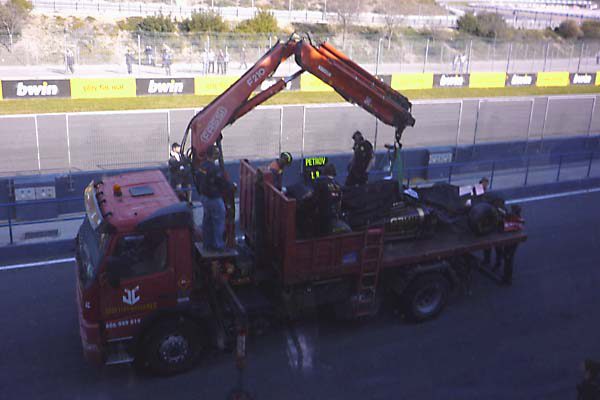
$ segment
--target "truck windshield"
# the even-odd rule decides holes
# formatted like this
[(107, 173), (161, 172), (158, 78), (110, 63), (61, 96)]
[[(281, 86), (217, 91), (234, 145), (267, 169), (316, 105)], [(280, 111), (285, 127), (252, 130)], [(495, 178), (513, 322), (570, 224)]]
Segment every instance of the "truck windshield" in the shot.
[(93, 229), (88, 218), (86, 217), (79, 230), (78, 235), (78, 246), (77, 250), (79, 257), (79, 275), (81, 282), (85, 285), (93, 281), (97, 273), (98, 268), (108, 240), (108, 234), (102, 234)]

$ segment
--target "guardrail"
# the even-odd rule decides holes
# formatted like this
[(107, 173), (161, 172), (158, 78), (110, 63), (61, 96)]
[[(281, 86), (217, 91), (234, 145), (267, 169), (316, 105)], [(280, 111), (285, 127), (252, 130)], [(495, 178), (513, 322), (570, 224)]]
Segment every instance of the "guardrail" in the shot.
[[(482, 176), (488, 177), (490, 184), (490, 188), (499, 190), (564, 181), (572, 181), (600, 177), (600, 152), (596, 151), (582, 152), (552, 153), (539, 155), (528, 155), (492, 160), (469, 162), (454, 162), (441, 165), (431, 165), (424, 167), (414, 167), (405, 169), (405, 182), (410, 186), (415, 186), (443, 181), (458, 185), (471, 185), (479, 181)], [(2, 203), (0, 205), (0, 214), (4, 211), (8, 216), (7, 222), (0, 222), (0, 247), (3, 243), (2, 235), (7, 235), (4, 245), (12, 245), (23, 240), (15, 237), (15, 229), (28, 226), (34, 226), (38, 229), (31, 230), (33, 234), (46, 231), (40, 228), (49, 224), (55, 226), (81, 220), (84, 213), (66, 215), (58, 218), (44, 219), (33, 221), (19, 221), (14, 219), (15, 211), (18, 207), (45, 206), (51, 204), (63, 205), (70, 202), (82, 202), (83, 197), (72, 197), (63, 199)], [(389, 168), (370, 172), (374, 178), (389, 175)], [(73, 237), (79, 224), (75, 224), (69, 228)], [(339, 176), (341, 182), (345, 177)], [(198, 204), (194, 208), (202, 208)], [(3, 233), (4, 228), (8, 231)]]

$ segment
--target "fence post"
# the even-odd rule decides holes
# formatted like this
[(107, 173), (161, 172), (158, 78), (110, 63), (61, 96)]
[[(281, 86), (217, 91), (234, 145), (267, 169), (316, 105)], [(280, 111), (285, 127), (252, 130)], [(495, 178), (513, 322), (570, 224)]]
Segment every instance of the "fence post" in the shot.
[(470, 73), (471, 63), (472, 54), (472, 50), (473, 40), (470, 40), (468, 56), (466, 69), (466, 73)]
[[(141, 38), (139, 32), (137, 36), (138, 54), (138, 67), (141, 67)], [(138, 72), (139, 74), (139, 71)]]
[(547, 42), (544, 53), (544, 58), (543, 71), (546, 71), (547, 59), (549, 50), (550, 42)]
[(72, 169), (71, 151), (70, 144), (70, 137), (69, 120), (69, 116), (66, 112), (65, 115), (66, 130), (67, 150), (67, 154), (69, 171), (70, 173)]
[(428, 59), (428, 54), (429, 48), (430, 38), (427, 38), (425, 52), (424, 58), (423, 71), (421, 72), (425, 72)]
[(569, 57), (568, 66), (567, 70), (570, 71), (570, 66), (572, 59), (574, 48), (575, 47), (573, 42), (570, 48)]
[(528, 123), (526, 141), (525, 150), (526, 155), (528, 151), (528, 144), (529, 146), (531, 128), (532, 122), (533, 114), (535, 99), (533, 98), (531, 99), (530, 100), (530, 113)]
[(280, 108), (280, 121), (279, 140), (279, 149), (278, 153), (281, 153), (282, 149), (282, 145), (283, 127), (283, 115), (284, 109), (282, 105)]
[(530, 158), (531, 157), (527, 156), (527, 160), (525, 176), (524, 181), (524, 186), (527, 186), (528, 180), (529, 171), (530, 165)]
[[(167, 120), (166, 118), (167, 126), (167, 150), (169, 153), (170, 155), (171, 134), (171, 120), (170, 111), (168, 110), (167, 109), (166, 114)], [(169, 156), (168, 154), (167, 157)]]
[(376, 57), (376, 62), (375, 75), (378, 75), (380, 62), (381, 60), (381, 46), (383, 38), (379, 38)]
[(559, 181), (560, 175), (562, 164), (563, 155), (561, 154), (559, 157), (559, 162), (557, 174), (556, 181), (557, 182)]
[(463, 105), (464, 101), (462, 99), (460, 102), (458, 119), (457, 130), (456, 136), (455, 147), (458, 147), (460, 134), (461, 128), (462, 115), (463, 109)]
[(594, 96), (593, 98), (593, 102), (590, 115), (588, 126), (588, 137), (592, 136), (591, 135), (591, 132), (594, 114), (596, 106), (597, 96)]
[(549, 107), (550, 101), (550, 97), (547, 97), (547, 101), (546, 105), (545, 112), (542, 129), (541, 136), (541, 147), (543, 147), (543, 143), (545, 132), (548, 114)]
[(512, 52), (513, 47), (513, 43), (511, 42), (509, 45), (508, 53), (507, 57), (506, 72), (507, 74), (509, 71), (509, 69)]
[(35, 130), (36, 142), (37, 155), (38, 171), (41, 172), (41, 161), (40, 152), (39, 137), (38, 118), (37, 113), (34, 117)]
[(301, 157), (304, 158), (305, 142), (306, 119), (306, 106), (303, 106), (303, 113), (302, 128), (301, 147)]
[(14, 241), (12, 227), (11, 211), (12, 211), (10, 207), (8, 207), (8, 218), (9, 236), (11, 246), (13, 243), (14, 245)]
[(577, 73), (581, 72), (580, 71), (580, 68), (583, 55), (585, 46), (585, 43), (582, 43), (579, 57), (577, 69)]
[(490, 177), (489, 188), (491, 190), (493, 189), (493, 185), (495, 173), (495, 161), (493, 161), (492, 164), (492, 168)]
[(475, 149), (477, 135), (478, 127), (478, 122), (480, 114), (481, 104), (481, 99), (479, 99), (478, 102), (476, 114), (474, 131), (473, 144), (472, 152), (474, 153)]

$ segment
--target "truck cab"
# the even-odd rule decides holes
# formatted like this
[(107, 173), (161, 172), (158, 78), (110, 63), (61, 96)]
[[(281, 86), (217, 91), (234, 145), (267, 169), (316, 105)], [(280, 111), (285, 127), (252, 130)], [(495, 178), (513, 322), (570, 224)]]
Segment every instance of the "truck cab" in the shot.
[[(141, 339), (140, 333), (147, 329), (154, 319), (187, 306), (201, 291), (193, 292), (193, 239), (194, 231), (192, 209), (186, 202), (180, 202), (161, 171), (144, 171), (110, 177), (98, 182), (92, 182), (85, 190), (86, 217), (78, 232), (76, 255), (78, 265), (77, 282), (77, 296), (81, 336), (85, 356), (94, 362), (110, 364), (133, 361), (135, 349)], [(172, 337), (172, 344), (163, 346), (163, 351), (169, 352), (171, 347), (182, 346)], [(196, 312), (201, 314), (207, 312), (197, 305)], [(203, 299), (197, 299), (196, 305), (203, 303)]]

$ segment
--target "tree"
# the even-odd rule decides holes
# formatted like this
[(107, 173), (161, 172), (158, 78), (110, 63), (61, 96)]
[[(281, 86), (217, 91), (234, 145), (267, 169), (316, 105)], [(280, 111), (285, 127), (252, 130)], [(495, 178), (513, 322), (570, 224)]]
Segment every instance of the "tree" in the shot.
[(469, 12), (470, 13), (466, 13), (458, 19), (457, 24), (459, 30), (471, 34), (476, 35), (478, 30), (478, 24), (477, 17), (473, 13)]
[(185, 32), (225, 32), (229, 29), (227, 24), (220, 15), (212, 11), (193, 13), (190, 18), (183, 20), (180, 25), (180, 29)]
[(0, 29), (6, 33), (8, 37), (8, 43), (1, 43), (10, 51), (12, 51), (13, 43), (13, 36), (20, 34), (23, 23), (27, 18), (32, 8), (32, 4), (26, 0), (9, 0), (5, 3), (0, 3)]
[(395, 0), (383, 0), (381, 6), (384, 11), (385, 19), (385, 27), (386, 33), (388, 40), (388, 50), (391, 46), (391, 40), (397, 26), (400, 24), (402, 16), (402, 11), (403, 6), (402, 2)]
[(591, 20), (587, 20), (582, 23), (581, 28), (582, 31), (585, 38), (593, 38), (597, 39), (600, 38), (600, 21)]
[(266, 10), (260, 10), (253, 18), (245, 20), (241, 22), (235, 27), (235, 31), (241, 33), (273, 33), (279, 30), (276, 18), (274, 16), (272, 13)]
[(175, 31), (175, 26), (171, 18), (161, 15), (156, 16), (149, 16), (144, 18), (139, 22), (137, 26), (140, 30), (148, 32), (157, 32), (166, 33)]
[(357, 17), (361, 10), (362, 5), (361, 0), (330, 0), (328, 7), (330, 11), (337, 13), (340, 22), (342, 27), (342, 47), (345, 48), (345, 40), (348, 27), (352, 24)]
[(487, 13), (483, 12), (475, 16), (473, 13), (467, 13), (458, 19), (458, 29), (467, 33), (479, 36), (492, 38), (501, 37), (507, 33), (508, 27), (505, 20), (501, 15), (494, 13)]
[(563, 20), (557, 29), (557, 33), (561, 36), (566, 39), (575, 39), (584, 35), (578, 23), (574, 20)]

